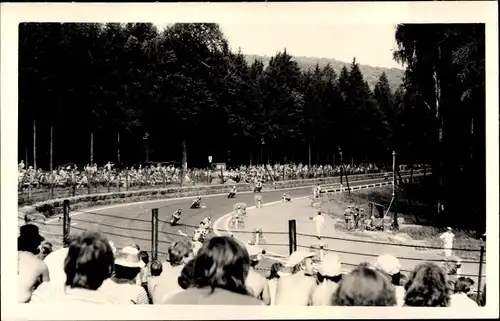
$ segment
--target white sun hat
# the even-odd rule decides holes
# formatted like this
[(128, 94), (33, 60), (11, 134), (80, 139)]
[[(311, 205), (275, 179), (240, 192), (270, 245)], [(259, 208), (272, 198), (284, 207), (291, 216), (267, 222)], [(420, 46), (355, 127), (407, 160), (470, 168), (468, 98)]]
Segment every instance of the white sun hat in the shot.
[(318, 267), (318, 271), (321, 275), (333, 277), (342, 274), (342, 268), (341, 264), (337, 255), (332, 253), (329, 253), (324, 256), (322, 261), (319, 265)]
[(293, 267), (302, 262), (305, 258), (309, 258), (315, 256), (315, 253), (306, 251), (300, 251), (300, 250), (292, 253), (284, 264), (285, 267)]
[(117, 257), (115, 260), (115, 264), (118, 265), (125, 267), (136, 268), (143, 268), (146, 264), (140, 259), (139, 254), (139, 250), (131, 246), (126, 246), (119, 252)]
[(398, 259), (394, 256), (390, 254), (383, 254), (378, 257), (374, 265), (375, 267), (376, 268), (392, 276), (400, 272), (401, 268), (401, 265)]

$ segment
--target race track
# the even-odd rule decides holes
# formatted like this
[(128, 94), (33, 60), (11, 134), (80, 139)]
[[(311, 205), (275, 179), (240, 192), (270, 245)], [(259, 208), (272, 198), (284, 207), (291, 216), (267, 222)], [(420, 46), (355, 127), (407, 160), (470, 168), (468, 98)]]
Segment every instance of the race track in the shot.
[[(195, 209), (188, 209), (194, 197), (159, 200), (125, 204), (113, 205), (102, 207), (98, 207), (82, 211), (71, 211), (71, 234), (87, 230), (100, 231), (107, 235), (118, 248), (135, 243), (143, 249), (151, 250), (151, 213), (153, 208), (159, 208), (158, 218), (159, 240), (158, 250), (160, 254), (165, 254), (171, 241), (183, 238), (178, 234), (178, 230), (182, 230), (185, 234), (191, 235), (194, 229), (204, 217), (211, 216), (213, 222), (218, 218), (232, 211), (235, 203), (246, 203), (249, 207), (254, 205), (254, 193), (238, 193), (234, 199), (228, 199), (226, 195), (215, 195), (202, 197), (202, 201), (207, 208)], [(265, 190), (261, 193), (264, 203), (279, 201), (284, 192), (288, 193), (292, 198), (312, 195), (312, 187), (305, 187), (282, 190)], [(48, 220), (45, 225), (41, 225), (41, 231), (47, 235), (49, 240), (55, 237), (62, 238), (62, 223), (53, 218)], [(177, 208), (183, 208), (183, 217), (178, 226), (172, 226), (167, 222)], [(359, 185), (374, 184), (384, 182), (383, 178), (350, 182), (351, 187)]]

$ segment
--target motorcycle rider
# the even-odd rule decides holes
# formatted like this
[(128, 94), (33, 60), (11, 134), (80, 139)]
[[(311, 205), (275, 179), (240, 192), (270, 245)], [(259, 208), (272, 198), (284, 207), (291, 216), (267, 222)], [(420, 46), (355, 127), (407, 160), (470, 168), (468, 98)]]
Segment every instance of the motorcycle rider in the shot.
[(259, 179), (256, 183), (254, 190), (254, 192), (260, 192), (262, 189), (262, 183)]
[(200, 222), (200, 229), (202, 229), (206, 230), (210, 228), (211, 221), (211, 217), (210, 216), (205, 218)]
[(287, 193), (283, 193), (282, 197), (282, 201), (283, 203), (287, 202), (291, 202), (291, 198)]
[(191, 208), (197, 208), (201, 207), (201, 197), (197, 197), (193, 202)]
[(171, 224), (175, 224), (176, 223), (181, 219), (182, 215), (182, 209), (178, 209), (173, 213), (173, 217), (171, 221)]
[(230, 192), (228, 196), (228, 198), (234, 198), (234, 197), (236, 194), (237, 190), (236, 186), (233, 186), (231, 191)]

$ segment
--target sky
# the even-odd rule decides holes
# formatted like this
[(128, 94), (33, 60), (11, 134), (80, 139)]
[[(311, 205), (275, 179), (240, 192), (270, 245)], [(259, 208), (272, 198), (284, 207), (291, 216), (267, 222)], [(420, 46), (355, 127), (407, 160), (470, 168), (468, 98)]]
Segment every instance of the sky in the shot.
[(290, 55), (326, 58), (333, 58), (345, 62), (351, 62), (355, 56), (358, 63), (377, 67), (396, 68), (403, 69), (400, 65), (392, 59), (393, 52), (396, 48), (394, 37), (394, 24), (373, 24), (365, 25), (357, 24), (345, 25), (320, 23), (314, 24), (252, 24), (218, 23), (227, 38), (232, 49), (237, 50), (239, 46), (243, 53), (272, 56), (285, 48)]

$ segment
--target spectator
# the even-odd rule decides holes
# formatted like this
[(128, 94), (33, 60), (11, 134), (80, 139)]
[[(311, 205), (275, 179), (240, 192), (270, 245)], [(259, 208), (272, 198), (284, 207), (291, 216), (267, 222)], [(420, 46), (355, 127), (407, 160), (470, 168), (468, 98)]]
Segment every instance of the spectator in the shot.
[(381, 272), (367, 264), (361, 264), (342, 279), (334, 296), (333, 305), (342, 306), (396, 306), (397, 302), (394, 288), (387, 277)]
[(327, 306), (332, 305), (332, 301), (338, 287), (338, 284), (342, 278), (342, 268), (337, 255), (330, 253), (325, 255), (321, 263), (318, 268), (318, 278), (319, 284), (314, 291), (312, 295), (312, 305), (317, 306)]
[(464, 308), (473, 307), (478, 307), (478, 304), (468, 297), (468, 295), (471, 291), (471, 287), (474, 285), (474, 281), (468, 277), (459, 277), (455, 286), (455, 293), (451, 295), (450, 300), (450, 307)]
[(143, 263), (144, 261), (144, 266), (141, 270), (140, 275), (141, 276), (137, 278), (137, 283), (144, 286), (146, 285), (149, 274), (149, 254), (145, 251), (139, 251), (139, 258)]
[(452, 255), (454, 256), (449, 257), (443, 265), (443, 269), (447, 277), (447, 281), (451, 289), (454, 290), (457, 281), (460, 276), (461, 264), (461, 260), (459, 257)]
[(405, 296), (405, 306), (430, 307), (445, 307), (449, 306), (450, 298), (450, 288), (444, 271), (438, 266), (432, 263), (427, 262), (419, 265), (413, 270), (409, 277), (409, 279), (405, 286), (406, 293)]
[(398, 306), (404, 306), (404, 301), (405, 291), (403, 286), (401, 286), (401, 266), (399, 260), (394, 256), (390, 254), (385, 254), (378, 257), (375, 264), (376, 268), (388, 275), (391, 280), (391, 282), (395, 289), (396, 298), (397, 300)]
[(297, 251), (290, 255), (282, 270), (278, 281), (276, 295), (276, 305), (289, 305), (306, 306), (311, 304), (312, 294), (316, 286), (316, 280), (312, 275), (313, 273), (312, 258), (315, 254), (311, 252)]
[(39, 233), (39, 229), (36, 225), (28, 224), (20, 227), (20, 234), (18, 238), (18, 303), (24, 303), (30, 300), (33, 291), (40, 283), (49, 281), (49, 271), (46, 265), (38, 256), (40, 252), (40, 246), (44, 239)]
[(280, 272), (283, 266), (283, 264), (278, 262), (277, 263), (273, 263), (270, 270), (270, 275), (267, 277), (270, 295), (271, 300), (271, 304), (269, 305), (275, 305), (276, 299), (276, 291), (278, 279), (280, 278), (279, 272)]
[(64, 290), (66, 282), (66, 274), (64, 270), (65, 260), (68, 254), (68, 249), (71, 240), (68, 236), (63, 239), (63, 247), (54, 251), (47, 256), (44, 261), (49, 271), (50, 281), (53, 287), (57, 287), (57, 289)]
[(444, 254), (447, 258), (452, 256), (452, 252), (453, 242), (455, 236), (452, 232), (452, 228), (451, 227), (447, 227), (447, 231), (440, 235), (440, 238), (443, 242), (443, 246)]
[(184, 290), (178, 285), (178, 279), (184, 266), (192, 257), (192, 249), (190, 244), (184, 241), (176, 241), (168, 249), (169, 260), (170, 264), (165, 264), (157, 286), (155, 292), (151, 293), (154, 302), (161, 304), (166, 302), (171, 295)]
[(33, 294), (31, 302), (36, 303), (57, 303), (61, 304), (70, 303), (103, 304), (129, 304), (133, 302), (124, 300), (123, 297), (111, 292), (97, 291), (101, 286), (105, 280), (109, 278), (113, 272), (114, 258), (112, 250), (108, 242), (101, 234), (94, 232), (85, 232), (80, 235), (72, 239), (68, 249), (68, 253), (64, 265), (64, 269), (66, 276), (66, 286), (64, 291), (54, 291), (54, 287), (48, 282), (44, 282)]
[(148, 277), (147, 282), (147, 292), (150, 298), (150, 303), (154, 304), (158, 304), (156, 303), (152, 294), (156, 292), (156, 288), (161, 280), (160, 277), (163, 271), (163, 266), (161, 262), (156, 260), (151, 263), (150, 270), (150, 274), (152, 275)]
[(245, 248), (232, 238), (228, 237), (213, 237), (204, 244), (194, 259), (192, 279), (194, 284), (185, 291), (176, 294), (167, 301), (167, 304), (190, 304), (213, 305), (262, 305), (262, 301), (255, 298), (250, 295), (245, 285), (245, 280), (247, 276), (250, 265), (250, 261), (248, 253)]
[(193, 276), (193, 272), (194, 260), (191, 260), (185, 264), (181, 272), (181, 274), (178, 278), (178, 284), (183, 290), (187, 290), (189, 288), (194, 285)]
[(42, 260), (44, 260), (49, 254), (53, 252), (53, 247), (51, 243), (49, 242), (43, 242), (41, 246), (41, 250), (39, 254), (39, 258)]
[(250, 293), (255, 297), (262, 300), (265, 305), (270, 305), (271, 301), (268, 282), (264, 276), (256, 271), (255, 268), (259, 262), (262, 257), (263, 251), (255, 246), (248, 245), (247, 249), (249, 253), (250, 261), (250, 267), (246, 278), (245, 283)]
[(124, 298), (124, 300), (132, 302), (134, 304), (148, 304), (149, 302), (147, 294), (144, 288), (136, 283), (136, 278), (140, 277), (140, 271), (145, 265), (143, 261), (139, 257), (139, 251), (135, 248), (131, 246), (125, 246), (117, 257), (114, 264), (114, 273), (110, 278), (103, 282), (102, 286), (98, 290), (109, 293), (116, 293)]

